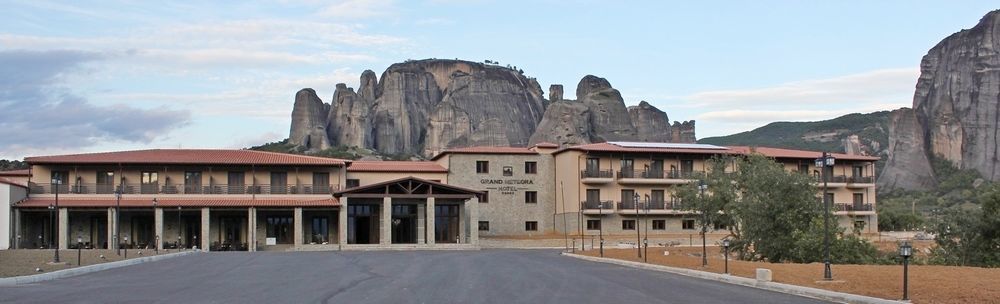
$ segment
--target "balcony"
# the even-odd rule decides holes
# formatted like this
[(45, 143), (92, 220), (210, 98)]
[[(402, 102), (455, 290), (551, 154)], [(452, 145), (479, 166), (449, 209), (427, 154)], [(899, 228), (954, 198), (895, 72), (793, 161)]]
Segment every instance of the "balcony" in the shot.
[(585, 214), (608, 214), (614, 212), (614, 203), (609, 200), (607, 201), (582, 201), (581, 204), (583, 208), (582, 212)]
[(847, 187), (854, 188), (858, 188), (875, 187), (875, 178), (872, 176), (852, 176), (847, 178)]
[[(239, 185), (215, 184), (206, 186), (196, 185), (125, 184), (120, 187), (122, 194), (193, 194), (216, 195), (241, 195), (265, 195), (302, 194), (307, 195), (330, 194), (339, 189), (339, 185)], [(90, 184), (60, 185), (31, 183), (29, 187), (32, 194), (55, 194), (57, 190), (59, 194), (114, 194), (119, 186), (109, 184)]]
[[(832, 176), (826, 176), (826, 186), (830, 188), (847, 187), (848, 177), (844, 175), (834, 175)], [(814, 179), (818, 187), (824, 187), (824, 180), (822, 176), (815, 176)]]
[[(631, 201), (620, 201), (617, 205), (617, 213), (624, 215), (635, 215), (637, 204), (638, 206), (640, 215), (651, 214), (655, 215), (672, 214), (682, 214), (691, 213), (691, 211), (683, 210), (682, 205), (678, 202), (655, 201), (649, 202), (640, 202), (636, 203)], [(648, 211), (646, 208), (648, 204)]]
[(613, 171), (609, 169), (607, 170), (589, 170), (582, 170), (580, 173), (581, 178), (581, 182), (587, 184), (597, 184), (610, 183), (613, 179)]
[(833, 205), (833, 211), (838, 214), (857, 213), (861, 212), (873, 214), (875, 210), (873, 204), (852, 203), (854, 204), (838, 203)]
[(675, 170), (671, 171), (627, 170), (625, 171), (619, 171), (617, 176), (619, 184), (682, 184), (687, 183), (693, 180), (704, 178), (704, 172), (698, 171), (679, 171)]

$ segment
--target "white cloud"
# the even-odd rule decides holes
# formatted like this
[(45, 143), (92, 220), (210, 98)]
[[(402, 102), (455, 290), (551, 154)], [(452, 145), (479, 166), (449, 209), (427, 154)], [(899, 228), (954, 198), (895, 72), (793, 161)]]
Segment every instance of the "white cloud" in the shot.
[(837, 106), (830, 103), (855, 103), (884, 102), (888, 100), (895, 100), (902, 96), (911, 96), (919, 74), (919, 68), (900, 68), (896, 69), (883, 69), (826, 79), (795, 81), (764, 88), (710, 91), (700, 92), (679, 98), (687, 101), (691, 104), (704, 107), (728, 105), (732, 106), (765, 105), (773, 106), (780, 105), (800, 105), (804, 103), (825, 103), (825, 106)]
[(349, 19), (361, 19), (375, 17), (380, 17), (395, 14), (397, 10), (394, 0), (341, 0), (323, 7), (318, 14), (321, 16), (342, 18)]

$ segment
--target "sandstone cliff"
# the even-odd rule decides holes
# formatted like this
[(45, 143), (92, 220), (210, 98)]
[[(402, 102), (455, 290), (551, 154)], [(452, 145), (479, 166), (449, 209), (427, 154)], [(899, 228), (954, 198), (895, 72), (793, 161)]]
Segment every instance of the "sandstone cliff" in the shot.
[(935, 183), (934, 175), (929, 161), (923, 147), (925, 140), (923, 131), (913, 110), (908, 108), (903, 108), (890, 113), (889, 126), (888, 161), (880, 175), (878, 181), (880, 187), (893, 188), (917, 189), (933, 187)]
[[(924, 135), (912, 149), (898, 145), (889, 147), (890, 153), (889, 166), (885, 170), (913, 170), (912, 166), (924, 167), (925, 158), (936, 156), (951, 162), (960, 168), (977, 170), (985, 177), (992, 180), (1000, 179), (998, 147), (1000, 132), (1000, 52), (1000, 11), (993, 11), (984, 16), (975, 27), (950, 35), (928, 51), (921, 61), (921, 74), (917, 82), (913, 103), (916, 124), (910, 124), (904, 119), (896, 126), (897, 134), (919, 133)], [(916, 189), (922, 187), (922, 183), (886, 179), (879, 184), (907, 189)], [(924, 157), (911, 157), (908, 153), (917, 153)], [(927, 173), (915, 171), (919, 176)]]
[[(322, 103), (312, 89), (303, 89), (296, 97), (289, 143), (314, 151), (332, 146), (351, 146), (374, 150), (384, 155), (401, 154), (431, 156), (449, 148), (483, 145), (490, 146), (525, 146), (545, 141), (568, 145), (615, 140), (694, 142), (694, 121), (670, 124), (665, 113), (643, 101), (641, 116), (643, 121), (636, 124), (618, 91), (605, 79), (590, 75), (583, 78), (577, 86), (578, 101), (564, 100), (562, 85), (550, 85), (550, 97), (546, 99), (538, 82), (515, 68), (458, 60), (429, 59), (393, 64), (377, 79), (374, 72), (367, 70), (362, 74), (357, 92), (345, 84), (337, 84), (329, 106)], [(642, 135), (636, 127), (643, 128)]]

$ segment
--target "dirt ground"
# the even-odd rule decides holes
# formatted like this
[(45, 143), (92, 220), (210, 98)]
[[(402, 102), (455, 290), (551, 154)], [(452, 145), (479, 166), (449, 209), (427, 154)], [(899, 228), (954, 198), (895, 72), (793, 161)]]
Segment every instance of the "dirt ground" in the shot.
[[(734, 261), (729, 259), (729, 270), (734, 275), (755, 278), (755, 268), (766, 268), (772, 270), (773, 280), (777, 282), (870, 296), (887, 299), (902, 299), (902, 265), (831, 265), (834, 282), (820, 282), (823, 275), (823, 263), (801, 264)], [(1000, 269), (966, 267), (916, 265), (909, 265), (909, 296), (913, 303), (1000, 303)], [(719, 247), (708, 247), (709, 268), (701, 268), (701, 247), (689, 247), (649, 248), (649, 263), (721, 273), (724, 269), (724, 257)], [(636, 261), (643, 261), (637, 257), (636, 249), (605, 249), (605, 257)], [(599, 256), (598, 250), (588, 250), (582, 254)], [(890, 244), (879, 246), (889, 248)], [(663, 255), (666, 250), (670, 255)]]
[[(21, 250), (0, 250), (0, 277), (22, 276), (78, 267), (78, 250), (60, 250), (60, 264), (51, 264), (54, 254), (54, 250), (43, 250), (23, 249)], [(119, 257), (114, 250), (81, 250), (82, 266), (123, 260), (125, 252)], [(131, 249), (127, 251), (128, 259), (152, 255), (156, 254), (154, 250), (143, 250)], [(173, 253), (178, 250), (160, 251), (160, 254)], [(40, 267), (41, 272), (35, 270)]]

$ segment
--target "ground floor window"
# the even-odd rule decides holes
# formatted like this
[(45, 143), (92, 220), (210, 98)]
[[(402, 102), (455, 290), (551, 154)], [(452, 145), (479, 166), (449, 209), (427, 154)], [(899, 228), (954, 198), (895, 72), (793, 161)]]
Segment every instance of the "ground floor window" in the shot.
[(286, 216), (268, 216), (266, 219), (266, 238), (275, 238), (276, 244), (287, 244), (292, 243), (292, 226), (293, 218)]
[(714, 229), (717, 230), (723, 230), (727, 229), (727, 225), (723, 223), (714, 223)]
[(854, 221), (854, 229), (858, 231), (863, 231), (866, 225), (866, 222), (862, 220), (857, 220), (859, 221)]
[(590, 230), (598, 230), (601, 228), (601, 224), (600, 220), (587, 220), (587, 229)]
[(538, 227), (537, 228), (538, 224), (537, 221), (526, 221), (525, 224), (525, 230), (528, 231), (537, 231)]
[(459, 224), (459, 216), (460, 210), (458, 205), (435, 205), (435, 241), (439, 243), (457, 243), (460, 229)]
[(622, 220), (622, 229), (625, 230), (635, 230), (635, 220)]
[(312, 217), (312, 243), (320, 244), (324, 244), (328, 243), (329, 237), (329, 217)]
[(695, 229), (695, 221), (692, 219), (687, 219), (682, 221), (682, 229), (688, 230)]
[(652, 229), (655, 230), (665, 230), (666, 228), (666, 221), (664, 220), (652, 220)]
[(489, 221), (479, 221), (478, 224), (478, 230), (481, 231), (489, 231)]

